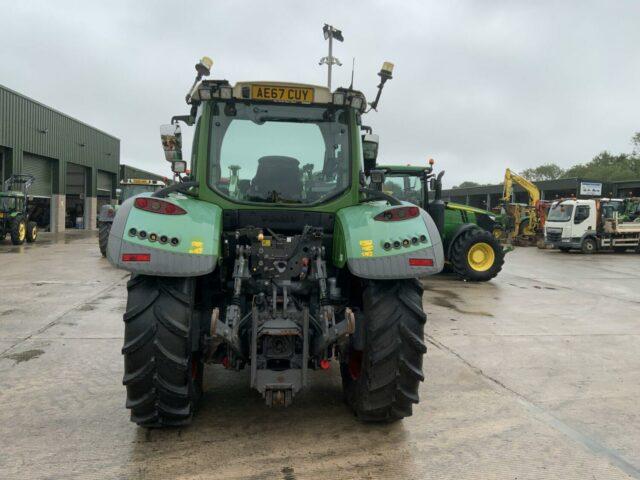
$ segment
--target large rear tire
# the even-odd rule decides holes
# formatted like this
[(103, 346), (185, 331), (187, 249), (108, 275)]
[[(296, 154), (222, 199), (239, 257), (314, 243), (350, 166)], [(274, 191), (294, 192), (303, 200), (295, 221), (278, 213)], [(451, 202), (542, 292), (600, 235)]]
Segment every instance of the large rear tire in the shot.
[(26, 240), (28, 243), (32, 243), (36, 241), (38, 233), (38, 228), (37, 223), (33, 221), (30, 221), (27, 223)]
[(422, 369), (423, 357), (426, 352), (426, 347), (423, 339), (426, 316), (422, 308), (422, 287), (417, 280), (403, 280), (399, 281), (369, 281), (363, 292), (364, 350), (360, 351), (351, 348), (348, 358), (342, 360), (341, 369), (345, 399), (353, 411), (364, 422), (391, 422), (412, 415), (412, 405), (418, 403), (419, 397), (418, 391), (420, 382), (424, 380)]
[(195, 278), (173, 278), (133, 275), (127, 285), (128, 293), (127, 307), (123, 319), (125, 323), (124, 344), (123, 348), (125, 372), (123, 382), (127, 391), (126, 407), (131, 410), (131, 421), (145, 427), (157, 427), (186, 425), (190, 422), (202, 391), (202, 364), (198, 356), (191, 353), (192, 335), (191, 329), (194, 306)]
[(27, 226), (24, 218), (20, 217), (15, 219), (12, 223), (10, 234), (11, 240), (13, 245), (21, 245), (25, 243), (27, 232)]
[(105, 257), (107, 251), (108, 239), (112, 223), (108, 222), (101, 222), (99, 226), (98, 238), (100, 251), (103, 257)]
[(501, 270), (504, 263), (504, 252), (498, 240), (490, 233), (479, 228), (474, 228), (464, 232), (456, 239), (451, 247), (451, 256), (450, 261), (453, 271), (461, 278), (468, 281), (487, 281), (497, 276)]

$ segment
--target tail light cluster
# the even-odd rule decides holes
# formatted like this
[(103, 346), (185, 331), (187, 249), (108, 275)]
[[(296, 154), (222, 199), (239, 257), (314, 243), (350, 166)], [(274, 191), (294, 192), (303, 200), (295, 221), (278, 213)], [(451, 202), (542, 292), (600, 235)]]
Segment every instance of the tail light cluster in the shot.
[(139, 230), (134, 227), (129, 229), (128, 234), (132, 237), (137, 237), (142, 240), (147, 240), (151, 242), (155, 242), (157, 241), (161, 244), (165, 244), (170, 243), (171, 246), (177, 246), (180, 242), (179, 237), (173, 237), (169, 238), (167, 235), (154, 233), (149, 233), (145, 230)]
[(158, 199), (146, 197), (140, 197), (135, 199), (134, 206), (139, 209), (150, 212), (167, 215), (182, 215), (187, 213), (184, 209), (171, 203)]
[(421, 242), (426, 243), (428, 239), (426, 235), (423, 234), (418, 237), (416, 236), (409, 238), (394, 240), (396, 241), (384, 241), (383, 246), (384, 250), (390, 250), (393, 248), (399, 249), (397, 248), (403, 247), (407, 248), (412, 245), (414, 246)]
[(420, 212), (419, 208), (415, 206), (405, 206), (401, 207), (398, 207), (383, 211), (374, 217), (374, 220), (381, 221), (399, 221), (414, 218), (418, 216)]

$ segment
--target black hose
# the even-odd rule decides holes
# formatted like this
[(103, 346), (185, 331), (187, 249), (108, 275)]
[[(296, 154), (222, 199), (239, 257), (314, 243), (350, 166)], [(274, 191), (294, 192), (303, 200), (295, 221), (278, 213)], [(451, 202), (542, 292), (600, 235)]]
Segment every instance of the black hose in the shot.
[(364, 188), (360, 188), (360, 192), (372, 197), (367, 199), (368, 200), (373, 199), (384, 200), (388, 201), (391, 205), (397, 206), (398, 205), (402, 205), (402, 202), (396, 198), (392, 196), (377, 190), (375, 190)]
[(186, 182), (182, 182), (174, 184), (159, 190), (153, 193), (152, 197), (160, 198), (164, 198), (170, 193), (174, 192), (185, 191), (190, 188), (199, 186), (199, 181), (188, 181)]

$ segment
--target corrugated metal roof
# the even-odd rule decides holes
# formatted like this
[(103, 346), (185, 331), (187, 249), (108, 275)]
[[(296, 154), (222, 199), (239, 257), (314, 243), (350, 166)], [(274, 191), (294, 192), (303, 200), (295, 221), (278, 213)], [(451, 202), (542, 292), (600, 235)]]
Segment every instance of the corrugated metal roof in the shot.
[(47, 109), (55, 113), (75, 122), (98, 132), (102, 134), (110, 137), (116, 140), (120, 141), (119, 138), (104, 131), (79, 120), (71, 116), (51, 107), (29, 97), (5, 86), (0, 83), (0, 89), (4, 90), (20, 97), (39, 106)]

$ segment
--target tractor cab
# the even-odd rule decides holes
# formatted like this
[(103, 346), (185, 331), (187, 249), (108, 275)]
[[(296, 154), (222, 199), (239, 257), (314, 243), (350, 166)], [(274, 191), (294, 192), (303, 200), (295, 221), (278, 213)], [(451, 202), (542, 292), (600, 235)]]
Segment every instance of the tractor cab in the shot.
[(198, 156), (203, 159), (194, 166), (194, 174), (199, 182), (200, 196), (228, 208), (253, 209), (311, 209), (325, 211), (335, 208), (336, 202), (353, 201), (358, 196), (359, 182), (359, 128), (366, 105), (365, 96), (359, 91), (342, 89), (332, 93), (327, 87), (279, 82), (239, 82), (233, 87), (223, 81), (204, 81), (192, 96), (192, 102), (201, 102), (201, 113), (197, 122), (200, 133), (209, 132), (210, 140), (205, 156), (198, 149)]
[(120, 187), (117, 192), (118, 200), (122, 202), (136, 195), (143, 193), (152, 193), (165, 187), (166, 183), (158, 180), (144, 179), (125, 179), (120, 182)]
[(37, 234), (37, 222), (29, 221), (28, 208), (28, 191), (35, 179), (32, 175), (26, 174), (13, 174), (3, 184), (3, 190), (0, 194), (0, 241), (4, 240), (5, 236), (9, 234), (14, 245), (21, 245), (26, 241), (30, 243), (36, 240)]

